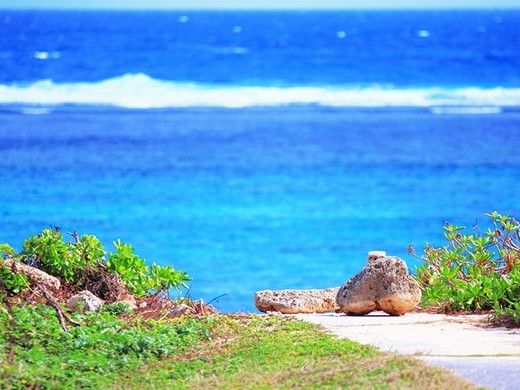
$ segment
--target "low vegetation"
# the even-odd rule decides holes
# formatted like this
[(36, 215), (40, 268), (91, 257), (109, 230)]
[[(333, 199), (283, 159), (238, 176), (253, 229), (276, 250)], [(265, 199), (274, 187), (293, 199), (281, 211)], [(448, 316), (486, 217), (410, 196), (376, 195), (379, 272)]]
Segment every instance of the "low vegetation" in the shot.
[[(443, 230), (447, 244), (441, 248), (426, 244), (424, 254), (419, 258), (425, 263), (417, 268), (415, 277), (424, 289), (421, 305), (427, 309), (442, 312), (491, 312), (494, 323), (520, 327), (520, 224), (514, 218), (494, 212), (487, 215), (491, 222), (490, 226), (484, 233), (479, 226), (473, 226), (472, 232), (467, 232), (467, 228), (446, 223)], [(415, 256), (414, 248), (410, 247), (409, 252)]]
[(108, 304), (100, 313), (73, 314), (74, 320), (83, 324), (64, 332), (60, 327), (52, 309), (46, 306), (29, 307), (25, 305), (9, 306), (4, 303), (0, 307), (0, 325), (3, 330), (0, 335), (0, 388), (18, 389), (99, 388), (109, 389), (154, 388), (190, 389), (209, 388), (422, 388), (474, 388), (443, 370), (427, 366), (418, 360), (378, 352), (375, 348), (336, 338), (312, 325), (286, 317), (247, 315), (209, 315), (168, 319), (144, 319)]
[[(287, 317), (236, 314), (228, 315), (218, 314), (209, 306), (186, 299), (180, 301), (170, 299), (168, 290), (185, 288), (190, 277), (184, 272), (154, 264), (150, 267), (135, 254), (132, 247), (119, 241), (114, 242), (115, 252), (107, 252), (95, 236), (73, 234), (68, 242), (58, 229), (46, 229), (24, 242), (22, 251), (18, 253), (6, 243), (0, 247), (0, 388), (18, 389), (91, 388), (124, 389), (133, 388), (342, 388), (475, 388), (446, 371), (426, 365), (416, 359), (378, 352), (375, 348), (336, 338), (314, 325)], [(437, 248), (427, 244), (424, 255), (419, 256), (424, 262), (415, 276), (424, 289), (422, 305), (432, 311), (493, 311), (496, 321), (519, 325), (520, 319), (520, 294), (519, 223), (512, 218), (491, 213), (492, 227), (483, 234), (476, 226), (473, 234), (464, 234), (464, 228), (447, 224), (443, 230), (449, 245)], [(73, 293), (87, 288), (108, 302), (99, 312), (71, 312), (63, 308), (63, 301)], [(13, 265), (18, 263), (32, 266), (58, 278), (63, 287), (49, 299), (45, 289)], [(135, 297), (137, 305), (133, 310), (116, 300), (122, 291)], [(192, 307), (189, 312), (175, 311), (181, 302)], [(72, 326), (64, 327), (60, 321), (60, 310)]]
[[(70, 291), (78, 291), (86, 288), (104, 300), (114, 301), (117, 296), (113, 296), (115, 285), (120, 279), (131, 294), (142, 297), (152, 292), (158, 293), (167, 292), (173, 288), (179, 289), (186, 286), (186, 282), (190, 280), (186, 272), (175, 270), (172, 266), (162, 267), (153, 263), (149, 268), (145, 261), (134, 253), (133, 247), (118, 240), (114, 242), (115, 252), (107, 252), (98, 239), (91, 235), (78, 236), (77, 232), (69, 233), (73, 240), (67, 242), (59, 228), (45, 229), (39, 234), (28, 238), (23, 244), (23, 249), (19, 254), (8, 244), (0, 244), (0, 255), (11, 260), (35, 267), (59, 279)], [(0, 290), (9, 295), (18, 294), (30, 288), (30, 284), (26, 275), (17, 272), (4, 264), (0, 263)]]

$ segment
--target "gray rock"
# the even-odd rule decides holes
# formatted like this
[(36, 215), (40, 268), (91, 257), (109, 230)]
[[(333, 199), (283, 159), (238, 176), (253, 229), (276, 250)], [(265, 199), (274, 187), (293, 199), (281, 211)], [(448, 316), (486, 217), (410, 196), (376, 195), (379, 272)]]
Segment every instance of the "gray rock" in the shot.
[(254, 299), (256, 308), (264, 313), (277, 312), (285, 314), (308, 313), (321, 313), (335, 311), (339, 308), (336, 302), (336, 295), (339, 288), (331, 288), (327, 289), (295, 290), (265, 290), (256, 292)]
[(102, 308), (103, 304), (102, 300), (87, 290), (85, 290), (73, 296), (66, 302), (66, 306), (70, 309), (74, 311), (88, 312), (91, 311), (98, 311)]
[(338, 290), (336, 300), (340, 310), (348, 315), (365, 315), (375, 310), (381, 310), (391, 315), (402, 315), (411, 310), (418, 304), (421, 298), (421, 289), (417, 282), (408, 275), (407, 266), (403, 260), (397, 257), (389, 257), (380, 253), (376, 254), (369, 252), (368, 264), (363, 270), (348, 281)]

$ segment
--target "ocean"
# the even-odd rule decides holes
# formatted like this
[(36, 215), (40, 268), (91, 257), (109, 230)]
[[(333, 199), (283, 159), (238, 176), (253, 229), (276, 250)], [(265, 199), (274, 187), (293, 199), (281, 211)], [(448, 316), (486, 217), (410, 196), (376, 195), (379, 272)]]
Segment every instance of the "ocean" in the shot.
[(425, 244), (443, 245), (442, 228), (445, 221), (469, 227), (487, 225), (485, 214), (494, 211), (520, 217), (520, 10), (454, 11), (201, 12), (17, 11), (0, 10), (0, 242), (21, 249), (24, 239), (50, 226), (98, 236), (109, 251), (117, 238), (134, 246), (136, 253), (148, 261), (185, 270), (193, 278), (189, 291), (179, 292), (211, 303), (223, 312), (255, 312), (253, 292), (265, 289), (337, 287), (364, 267), (368, 250), (381, 250), (404, 259), (412, 271), (420, 262), (406, 252), (411, 243), (420, 254)]

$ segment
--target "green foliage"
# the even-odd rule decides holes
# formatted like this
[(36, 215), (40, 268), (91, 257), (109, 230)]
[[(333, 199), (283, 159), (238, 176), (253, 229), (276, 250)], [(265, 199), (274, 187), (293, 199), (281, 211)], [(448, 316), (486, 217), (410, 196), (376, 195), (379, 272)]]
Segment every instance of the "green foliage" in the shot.
[(77, 264), (83, 267), (87, 265), (95, 266), (102, 262), (105, 255), (105, 251), (101, 243), (98, 238), (92, 235), (82, 235), (80, 239), (76, 242), (72, 244), (69, 244), (72, 258), (76, 259)]
[(186, 281), (191, 280), (185, 272), (175, 270), (172, 266), (161, 267), (153, 263), (151, 268), (148, 267), (143, 259), (139, 258), (134, 252), (133, 247), (118, 240), (114, 244), (116, 252), (109, 255), (108, 260), (106, 264), (108, 269), (120, 275), (132, 292), (138, 296), (143, 296), (151, 290), (158, 292), (169, 290), (171, 288), (179, 289), (181, 286), (187, 288)]
[[(492, 227), (482, 234), (476, 225), (473, 233), (465, 233), (465, 228), (448, 224), (444, 226), (444, 236), (448, 244), (439, 248), (426, 244), (424, 255), (419, 257), (425, 263), (417, 268), (415, 277), (424, 289), (422, 305), (442, 311), (493, 311), (515, 317), (520, 317), (518, 311), (520, 304), (520, 224), (513, 218), (494, 212), (486, 215), (491, 218)], [(410, 253), (415, 255), (412, 247)]]
[(143, 259), (136, 255), (132, 246), (121, 242), (119, 239), (114, 244), (117, 253), (111, 253), (106, 264), (109, 271), (119, 274), (130, 290), (138, 296), (143, 296), (153, 287), (150, 279), (148, 276), (148, 267)]
[(11, 256), (15, 254), (15, 250), (10, 245), (3, 243), (5, 244), (0, 244), (0, 255), (2, 255), (2, 257)]
[(291, 388), (322, 389), (413, 388), (443, 389), (448, 388), (469, 388), (458, 380), (454, 383), (452, 377), (443, 376), (440, 372), (419, 362), (395, 355), (379, 353), (375, 348), (336, 337), (326, 333), (317, 326), (282, 316), (238, 316), (216, 316), (212, 329), (212, 340), (197, 345), (195, 350), (181, 359), (172, 359), (139, 369), (126, 387), (151, 387), (140, 374), (149, 374), (155, 382), (156, 388), (203, 389), (287, 389)]
[[(22, 255), (25, 263), (35, 266), (44, 271), (52, 275), (60, 278), (66, 282), (76, 284), (82, 279), (83, 272), (88, 265), (95, 266), (100, 258), (96, 256), (103, 252), (102, 246), (97, 239), (95, 243), (90, 236), (83, 236), (80, 242), (72, 243), (68, 243), (63, 240), (63, 236), (59, 230), (45, 229), (39, 234), (28, 238), (23, 244), (23, 250)], [(91, 247), (91, 243), (97, 245)]]
[[(60, 279), (70, 285), (81, 287), (85, 282), (87, 271), (95, 269), (101, 272), (109, 272), (119, 274), (131, 292), (138, 296), (143, 296), (153, 292), (163, 292), (173, 288), (179, 289), (182, 287), (187, 288), (186, 282), (191, 280), (185, 272), (175, 270), (172, 266), (161, 267), (153, 263), (150, 269), (144, 260), (135, 254), (133, 247), (118, 240), (114, 244), (116, 253), (107, 253), (99, 240), (95, 236), (89, 235), (78, 236), (76, 232), (70, 235), (74, 237), (73, 242), (66, 242), (59, 229), (45, 229), (39, 234), (28, 238), (23, 244), (23, 251), (18, 254), (7, 244), (0, 245), (0, 254), (18, 259), (24, 263), (38, 268)], [(9, 293), (18, 293), (29, 286), (25, 276), (13, 272), (0, 264), (0, 280)]]
[(115, 316), (119, 316), (123, 314), (129, 313), (131, 310), (128, 304), (124, 303), (114, 303), (112, 304), (105, 304), (103, 305), (101, 310)]
[(0, 304), (0, 327), (2, 331), (0, 338), (0, 359), (3, 363), (0, 367), (0, 388), (18, 389), (27, 388), (108, 388), (121, 374), (130, 376), (135, 368), (147, 362), (181, 353), (188, 346), (208, 338), (211, 318), (201, 320), (185, 319), (181, 322), (165, 322), (137, 319), (133, 322), (125, 322), (107, 311), (76, 316), (84, 325), (80, 327), (74, 327), (67, 333), (61, 331), (53, 309), (47, 306), (23, 307), (14, 307), (9, 311)]
[(6, 293), (10, 295), (14, 295), (19, 293), (23, 291), (29, 287), (29, 281), (25, 275), (13, 271), (9, 268), (0, 264), (0, 292), (4, 289)]
[(286, 317), (268, 316), (224, 315), (154, 321), (138, 317), (126, 322), (106, 311), (73, 316), (84, 325), (70, 328), (68, 333), (62, 332), (52, 308), (45, 306), (7, 308), (0, 303), (0, 382), (0, 389), (126, 389), (143, 388), (147, 389), (272, 388), (428, 388), (432, 389), (453, 388), (464, 388), (461, 380), (417, 360), (378, 352), (375, 348), (339, 339), (320, 330), (317, 326)]
[(153, 262), (149, 274), (150, 278), (152, 282), (152, 289), (156, 291), (165, 291), (174, 288), (179, 289), (179, 286), (183, 287), (187, 289), (188, 287), (186, 281), (192, 280), (188, 276), (186, 272), (176, 270), (171, 266), (159, 266)]
[[(14, 295), (19, 293), (26, 289), (29, 285), (29, 281), (25, 275), (18, 273), (3, 263), (2, 259), (0, 259), (0, 292), (3, 291), (9, 295)], [(15, 250), (7, 244), (0, 244), (0, 256), (3, 258), (11, 257), (15, 254)]]

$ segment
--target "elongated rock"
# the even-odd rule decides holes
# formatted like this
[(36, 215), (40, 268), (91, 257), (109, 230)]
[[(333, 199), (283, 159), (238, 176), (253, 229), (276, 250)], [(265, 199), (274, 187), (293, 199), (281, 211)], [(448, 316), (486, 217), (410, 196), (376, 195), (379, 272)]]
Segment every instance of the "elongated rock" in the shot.
[(294, 290), (264, 290), (255, 293), (255, 305), (257, 309), (263, 312), (278, 312), (284, 314), (311, 313), (323, 313), (337, 310), (339, 307), (336, 302), (336, 296), (339, 288), (330, 288), (326, 289)]
[(26, 275), (30, 283), (34, 286), (38, 285), (42, 285), (48, 289), (55, 291), (59, 290), (61, 284), (58, 278), (48, 274), (40, 269), (27, 265), (15, 260), (7, 258), (3, 260), (3, 265), (15, 271)]

